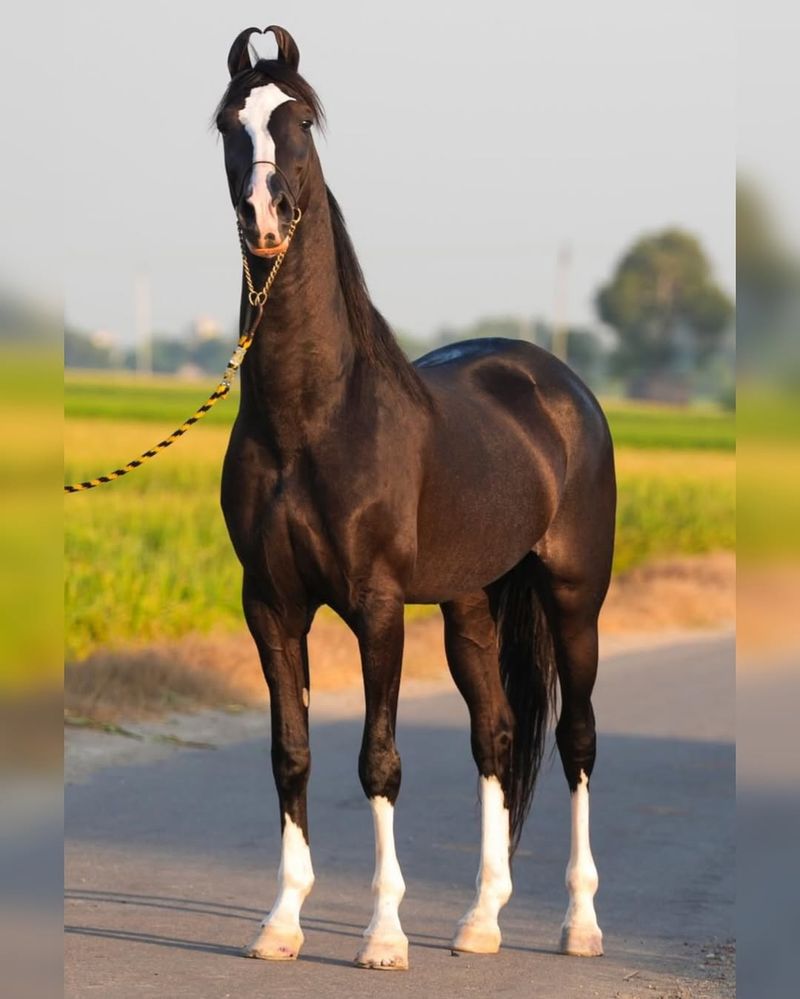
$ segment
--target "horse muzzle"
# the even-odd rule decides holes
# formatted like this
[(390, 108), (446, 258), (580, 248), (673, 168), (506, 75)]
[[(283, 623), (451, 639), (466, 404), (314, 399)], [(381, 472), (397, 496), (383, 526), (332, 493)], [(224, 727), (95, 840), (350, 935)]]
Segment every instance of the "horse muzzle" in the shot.
[(252, 225), (244, 225), (240, 218), (240, 225), (248, 250), (255, 256), (263, 258), (270, 258), (276, 256), (287, 248), (288, 244), (287, 234), (281, 231), (284, 227), (282, 223), (276, 219), (275, 224), (269, 227), (265, 232)]

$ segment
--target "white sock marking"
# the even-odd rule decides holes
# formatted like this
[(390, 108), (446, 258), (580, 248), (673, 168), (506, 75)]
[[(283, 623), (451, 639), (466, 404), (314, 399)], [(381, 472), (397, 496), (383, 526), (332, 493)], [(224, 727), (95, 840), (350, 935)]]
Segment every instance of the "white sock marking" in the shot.
[(578, 786), (571, 796), (571, 848), (565, 881), (569, 896), (569, 903), (564, 922), (564, 928), (596, 930), (599, 932), (593, 899), (599, 884), (598, 874), (591, 852), (589, 830), (589, 781), (585, 773), (581, 771)]
[(405, 937), (400, 923), (398, 909), (405, 892), (405, 885), (396, 855), (393, 825), (394, 807), (384, 796), (378, 796), (370, 800), (375, 832), (375, 870), (372, 884), (374, 907), (372, 919), (364, 934), (366, 938), (389, 942)]
[(272, 83), (251, 90), (239, 115), (239, 119), (245, 127), (252, 142), (254, 167), (251, 175), (252, 191), (247, 201), (253, 206), (259, 233), (263, 236), (270, 232), (279, 235), (278, 220), (268, 185), (269, 179), (275, 172), (273, 164), (276, 160), (276, 149), (274, 140), (269, 130), (269, 121), (274, 110), (285, 102), (295, 100)]
[(278, 926), (290, 929), (298, 928), (301, 907), (314, 882), (314, 876), (309, 848), (302, 831), (287, 814), (284, 818), (284, 827), (282, 841), (281, 859), (278, 877), (279, 891), (274, 905), (268, 916), (263, 920), (262, 925)]
[(505, 807), (503, 791), (499, 779), (493, 776), (480, 778), (480, 790), (482, 819), (481, 826), (481, 861), (476, 883), (476, 896), (472, 906), (461, 921), (461, 925), (468, 925), (492, 931), (496, 930), (499, 912), (509, 899), (512, 891), (509, 857), (510, 841), (509, 810)]

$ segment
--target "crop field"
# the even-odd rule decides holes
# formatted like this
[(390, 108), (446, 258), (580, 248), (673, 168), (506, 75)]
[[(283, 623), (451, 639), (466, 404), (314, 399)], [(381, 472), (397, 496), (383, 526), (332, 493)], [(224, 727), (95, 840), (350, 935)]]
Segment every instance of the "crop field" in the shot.
[[(201, 633), (241, 629), (240, 570), (229, 543), (219, 507), (218, 490), (221, 463), (237, 402), (233, 398), (218, 405), (190, 434), (148, 465), (116, 483), (65, 499), (65, 628), (68, 659), (79, 660), (100, 647), (118, 647)], [(658, 557), (733, 549), (735, 532), (734, 417), (709, 410), (680, 410), (615, 403), (606, 406), (617, 449), (619, 505), (615, 571), (620, 572)], [(65, 483), (104, 473), (143, 451), (178, 425), (206, 397), (210, 386), (152, 379), (142, 382), (129, 377), (70, 375), (65, 388)]]
[[(103, 375), (70, 373), (65, 388), (65, 415), (68, 421), (80, 419), (103, 419), (127, 422), (153, 422), (167, 432), (177, 425), (204, 400), (212, 386), (213, 377), (202, 383), (180, 382), (168, 377), (153, 377), (143, 380), (127, 375)], [(617, 448), (693, 450), (732, 452), (735, 448), (735, 418), (733, 414), (709, 408), (683, 410), (665, 406), (637, 404), (616, 400), (604, 406)], [(217, 408), (208, 421), (229, 427), (235, 416), (237, 404), (232, 399)]]

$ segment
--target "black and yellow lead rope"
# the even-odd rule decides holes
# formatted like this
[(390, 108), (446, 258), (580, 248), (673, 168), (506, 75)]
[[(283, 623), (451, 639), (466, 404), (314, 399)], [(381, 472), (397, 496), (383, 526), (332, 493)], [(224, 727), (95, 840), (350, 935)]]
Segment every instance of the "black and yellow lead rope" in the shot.
[(64, 493), (75, 493), (85, 491), (116, 480), (138, 468), (147, 461), (155, 457), (181, 437), (222, 399), (228, 395), (234, 377), (251, 345), (262, 316), (265, 303), (301, 217), (300, 209), (296, 209), (282, 251), (278, 254), (262, 289), (257, 292), (253, 284), (243, 238), (241, 234), (243, 267), (248, 289), (248, 301), (255, 310), (255, 315), (247, 330), (241, 335), (220, 382), (208, 398), (183, 424), (154, 446), (120, 468), (96, 478), (64, 486)]

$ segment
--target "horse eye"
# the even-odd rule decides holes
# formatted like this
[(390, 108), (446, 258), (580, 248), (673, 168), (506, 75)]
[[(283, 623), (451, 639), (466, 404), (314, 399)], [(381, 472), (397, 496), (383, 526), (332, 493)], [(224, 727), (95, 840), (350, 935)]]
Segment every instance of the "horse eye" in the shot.
[(308, 131), (312, 128), (313, 122), (309, 119), (305, 119), (300, 122), (301, 127), (304, 131)]

